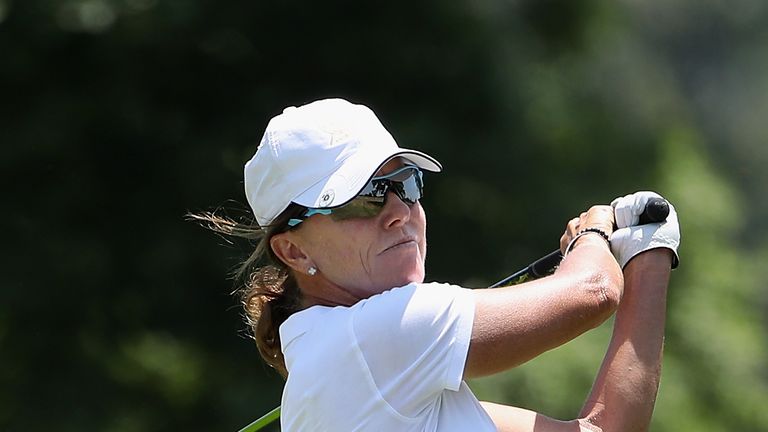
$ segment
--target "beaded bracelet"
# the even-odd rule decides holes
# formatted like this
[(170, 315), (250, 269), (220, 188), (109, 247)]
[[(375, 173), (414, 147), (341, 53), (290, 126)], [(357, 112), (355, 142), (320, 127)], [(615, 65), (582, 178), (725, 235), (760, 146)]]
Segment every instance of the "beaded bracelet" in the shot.
[(602, 230), (598, 228), (590, 227), (591, 228), (586, 228), (579, 231), (569, 243), (566, 248), (564, 256), (566, 256), (574, 247), (575, 243), (580, 237), (590, 233), (595, 233), (600, 235), (608, 244), (610, 247), (610, 239), (607, 233)]

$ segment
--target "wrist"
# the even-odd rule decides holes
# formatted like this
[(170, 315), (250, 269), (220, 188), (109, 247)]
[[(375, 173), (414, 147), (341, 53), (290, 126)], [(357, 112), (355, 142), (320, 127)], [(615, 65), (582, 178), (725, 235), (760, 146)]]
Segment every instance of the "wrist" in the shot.
[(625, 265), (623, 269), (625, 273), (642, 273), (652, 268), (671, 269), (675, 259), (675, 254), (673, 250), (665, 247), (657, 247), (642, 251), (631, 257), (629, 261)]
[(583, 229), (576, 234), (566, 247), (564, 253), (564, 257), (576, 247), (577, 242), (583, 242), (587, 238), (591, 239), (592, 242), (598, 242), (609, 247), (610, 250), (610, 241), (608, 233), (599, 228), (592, 227)]

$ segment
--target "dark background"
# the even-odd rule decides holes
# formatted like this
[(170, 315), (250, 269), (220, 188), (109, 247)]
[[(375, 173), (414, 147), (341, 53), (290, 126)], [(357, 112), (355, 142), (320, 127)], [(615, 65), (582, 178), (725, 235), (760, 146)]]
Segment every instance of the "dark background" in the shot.
[[(434, 154), (445, 166), (444, 174), (428, 176), (425, 202), (429, 223), (428, 279), (476, 287), (488, 285), (555, 248), (566, 221), (593, 204), (642, 189), (658, 190), (677, 206), (683, 231), (682, 266), (673, 276), (664, 374), (652, 430), (658, 431), (768, 430), (768, 344), (766, 333), (768, 232), (766, 118), (768, 105), (768, 7), (765, 2), (554, 0), (414, 2), (143, 0), (0, 0), (0, 172), (4, 225), (0, 298), (0, 431), (94, 431), (237, 430), (280, 403), (281, 379), (261, 363), (255, 345), (248, 339), (228, 273), (251, 249), (247, 243), (230, 244), (184, 219), (185, 212), (226, 207), (234, 216), (246, 212), (241, 167), (254, 151), (268, 120), (286, 107), (337, 95), (372, 107), (401, 145)], [(480, 398), (519, 405), (565, 419), (577, 415), (607, 345), (608, 325), (507, 374), (470, 383)]]

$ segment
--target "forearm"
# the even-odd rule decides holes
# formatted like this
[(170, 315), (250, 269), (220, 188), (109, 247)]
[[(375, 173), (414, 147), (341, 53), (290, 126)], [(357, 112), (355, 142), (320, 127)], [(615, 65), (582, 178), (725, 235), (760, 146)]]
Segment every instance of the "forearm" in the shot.
[(612, 339), (591, 393), (581, 413), (582, 418), (608, 432), (644, 431), (648, 429), (658, 389), (661, 368), (666, 310), (666, 294), (670, 270), (671, 253), (666, 249), (654, 249), (637, 256), (628, 263), (624, 271), (624, 293), (617, 312)]
[(553, 276), (517, 286), (476, 292), (476, 312), (465, 374), (466, 378), (487, 375), (505, 370), (527, 361), (548, 350), (558, 346), (599, 325), (613, 313), (621, 296), (622, 276), (619, 268), (604, 241), (597, 235), (591, 234), (580, 239), (573, 251), (563, 262), (557, 273)]

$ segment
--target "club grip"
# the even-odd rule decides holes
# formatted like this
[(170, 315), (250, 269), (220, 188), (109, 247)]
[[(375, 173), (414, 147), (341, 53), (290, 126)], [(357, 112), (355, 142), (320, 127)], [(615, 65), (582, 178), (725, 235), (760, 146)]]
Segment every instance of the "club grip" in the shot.
[(650, 223), (662, 222), (665, 221), (669, 214), (670, 210), (668, 202), (662, 198), (650, 198), (646, 204), (645, 208), (639, 219), (639, 224), (642, 225)]

